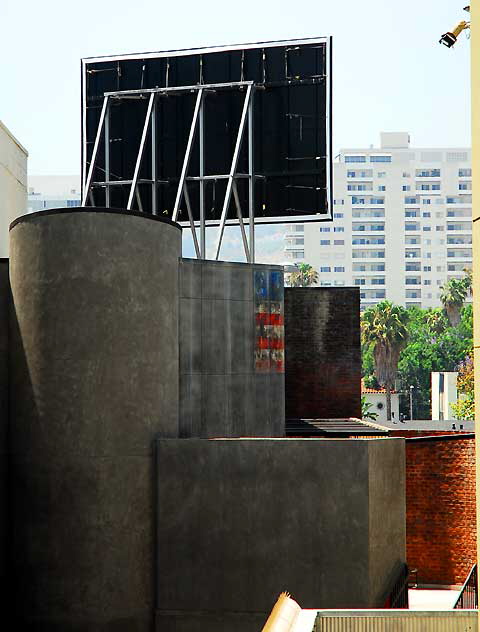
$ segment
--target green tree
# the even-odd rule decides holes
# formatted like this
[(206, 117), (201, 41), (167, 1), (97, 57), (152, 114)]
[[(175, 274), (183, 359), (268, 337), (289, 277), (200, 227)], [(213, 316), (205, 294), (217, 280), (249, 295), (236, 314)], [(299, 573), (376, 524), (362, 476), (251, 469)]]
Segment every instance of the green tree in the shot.
[(459, 395), (456, 404), (451, 405), (457, 418), (463, 420), (475, 420), (474, 383), (474, 371), (473, 356), (468, 356), (458, 367), (457, 387)]
[(397, 373), (399, 359), (402, 349), (406, 346), (408, 338), (408, 323), (409, 317), (408, 310), (385, 300), (365, 310), (361, 323), (362, 341), (364, 346), (372, 348), (375, 367), (374, 371), (379, 384), (386, 388), (387, 419), (391, 421), (391, 391), (394, 386)]
[(362, 419), (368, 419), (375, 422), (378, 417), (378, 414), (370, 409), (374, 406), (371, 402), (368, 402), (365, 395), (361, 395), (361, 399), (362, 415)]
[(471, 288), (471, 277), (466, 276), (465, 278), (459, 279), (453, 278), (447, 281), (441, 288), (441, 294), (440, 299), (445, 309), (448, 318), (452, 326), (456, 326), (460, 323), (461, 311)]
[[(472, 346), (473, 316), (472, 306), (468, 305), (462, 309), (460, 324), (453, 328), (441, 310), (423, 310), (414, 308), (410, 309), (409, 332), (408, 344), (401, 353), (398, 368), (398, 375), (401, 387), (401, 412), (408, 415), (409, 405), (409, 386), (414, 385), (414, 407), (416, 419), (427, 419), (431, 417), (431, 371), (455, 371), (460, 363), (471, 353)], [(444, 320), (443, 325), (441, 317), (433, 316), (433, 312), (440, 313)]]
[(300, 263), (297, 270), (296, 270), (290, 274), (289, 283), (290, 287), (306, 287), (314, 285), (318, 282), (318, 273), (310, 264), (304, 263)]

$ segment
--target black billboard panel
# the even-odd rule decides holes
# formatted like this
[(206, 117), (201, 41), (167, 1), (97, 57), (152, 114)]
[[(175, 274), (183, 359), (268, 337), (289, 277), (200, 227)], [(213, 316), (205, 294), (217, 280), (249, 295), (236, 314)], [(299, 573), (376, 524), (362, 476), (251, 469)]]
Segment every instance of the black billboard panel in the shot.
[(331, 40), (327, 38), (314, 39), (84, 59), (82, 63), (82, 180), (86, 202), (96, 206), (139, 208), (145, 212), (164, 215), (182, 222), (192, 219), (197, 224), (203, 217), (207, 225), (235, 222), (238, 212), (247, 219), (253, 214), (257, 222), (319, 221), (332, 219), (331, 86)]

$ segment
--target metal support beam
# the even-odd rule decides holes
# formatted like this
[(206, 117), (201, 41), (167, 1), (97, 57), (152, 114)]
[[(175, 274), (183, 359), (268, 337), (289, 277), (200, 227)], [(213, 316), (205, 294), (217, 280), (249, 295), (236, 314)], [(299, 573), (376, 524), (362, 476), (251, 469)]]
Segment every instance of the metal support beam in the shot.
[(200, 179), (199, 184), (200, 188), (199, 193), (199, 208), (200, 230), (200, 259), (206, 259), (206, 239), (205, 216), (205, 143), (205, 109), (204, 104), (205, 102), (203, 98), (200, 106), (199, 125), (199, 175)]
[(109, 97), (105, 96), (104, 98), (95, 140), (92, 154), (87, 178), (85, 186), (83, 193), (82, 202), (82, 206), (86, 206), (87, 199), (89, 199), (90, 188), (93, 176), (94, 169), (98, 151), (100, 140), (104, 125), (105, 116), (109, 102)]
[(207, 84), (196, 84), (188, 86), (184, 86), (157, 88), (141, 89), (121, 91), (104, 92), (105, 96), (109, 96), (115, 98), (126, 98), (137, 95), (145, 95), (153, 93), (189, 93), (201, 90), (220, 90), (224, 89), (229, 90), (237, 88), (238, 89), (253, 85), (254, 81), (242, 81), (238, 82), (231, 82)]
[(233, 191), (235, 203), (237, 211), (237, 215), (241, 232), (243, 244), (247, 262), (250, 262), (250, 256), (249, 247), (246, 235), (245, 227), (244, 225), (241, 206), (236, 182), (234, 180), (233, 187)]
[(249, 233), (250, 255), (249, 262), (253, 264), (255, 261), (255, 183), (254, 160), (254, 99), (253, 96), (250, 100), (248, 111), (248, 160), (249, 182)]
[(198, 259), (201, 259), (201, 253), (198, 242), (193, 216), (190, 199), (187, 186), (185, 186), (184, 193), (187, 210), (189, 218), (193, 241), (196, 253)]
[(140, 191), (138, 187), (137, 188), (135, 194), (138, 206), (139, 211), (143, 213), (143, 207), (141, 199)]
[(177, 220), (179, 209), (183, 195), (186, 176), (190, 162), (192, 149), (195, 138), (197, 123), (199, 116), (200, 108), (203, 98), (204, 89), (199, 89), (197, 96), (195, 107), (190, 130), (186, 149), (179, 183), (176, 196), (172, 217), (173, 222)]
[(155, 98), (155, 93), (151, 93), (149, 100), (143, 129), (136, 163), (132, 183), (129, 194), (127, 205), (127, 210), (131, 210), (135, 193), (143, 156), (146, 139), (151, 117), (152, 113), (153, 105)]
[(239, 156), (249, 108), (252, 91), (252, 85), (248, 85), (246, 92), (238, 133), (230, 170), (224, 201), (219, 229), (218, 229), (215, 255), (215, 259), (218, 260), (225, 226), (226, 219), (231, 198), (234, 176), (237, 169)]
[(153, 105), (151, 127), (151, 139), (152, 145), (151, 150), (152, 192), (151, 196), (152, 200), (152, 215), (158, 215), (157, 202), (157, 105), (158, 103), (156, 99)]
[(110, 109), (111, 109), (109, 102), (106, 107), (105, 120), (104, 144), (105, 158), (105, 205), (108, 209), (110, 206), (110, 187), (108, 183), (110, 179)]

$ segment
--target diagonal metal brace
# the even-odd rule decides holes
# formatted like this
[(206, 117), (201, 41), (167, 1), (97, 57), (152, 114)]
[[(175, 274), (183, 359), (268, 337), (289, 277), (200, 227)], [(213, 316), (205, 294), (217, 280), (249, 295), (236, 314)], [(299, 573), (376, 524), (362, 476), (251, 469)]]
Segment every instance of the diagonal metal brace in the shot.
[(142, 161), (148, 130), (150, 123), (155, 96), (155, 94), (151, 93), (149, 100), (143, 129), (138, 154), (131, 186), (127, 204), (127, 210), (131, 210), (136, 191)]
[(225, 226), (225, 224), (232, 193), (233, 183), (238, 164), (241, 146), (246, 124), (250, 101), (252, 93), (252, 85), (248, 85), (246, 92), (238, 133), (227, 184), (220, 224), (217, 235), (216, 250), (215, 259), (218, 260)]
[(104, 98), (95, 140), (88, 173), (87, 179), (84, 187), (81, 205), (84, 206), (89, 198), (90, 191), (99, 145), (104, 125), (107, 109), (109, 102), (109, 97), (105, 96)]
[(177, 220), (179, 209), (184, 192), (185, 181), (190, 162), (192, 150), (195, 138), (198, 119), (203, 97), (204, 91), (205, 90), (201, 89), (198, 92), (193, 116), (186, 149), (179, 183), (176, 196), (172, 218), (173, 222)]

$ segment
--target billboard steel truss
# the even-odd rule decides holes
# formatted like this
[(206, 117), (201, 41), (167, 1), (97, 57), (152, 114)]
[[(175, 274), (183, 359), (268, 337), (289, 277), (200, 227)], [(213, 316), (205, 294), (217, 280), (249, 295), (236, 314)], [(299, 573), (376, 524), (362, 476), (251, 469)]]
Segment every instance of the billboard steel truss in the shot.
[[(82, 60), (82, 205), (115, 206), (168, 217), (190, 228), (197, 258), (206, 258), (206, 226), (218, 226), (214, 258), (219, 258), (225, 225), (239, 225), (246, 258), (251, 263), (255, 258), (254, 233), (255, 222), (265, 223), (332, 220), (331, 159), (331, 40), (322, 38), (297, 42), (278, 42), (222, 48), (202, 49)], [(147, 81), (145, 75), (148, 60), (155, 62)], [(196, 77), (199, 83), (186, 84), (185, 76)], [(235, 209), (235, 218), (228, 217), (232, 204)], [(231, 81), (218, 80), (237, 76), (241, 80)]]

